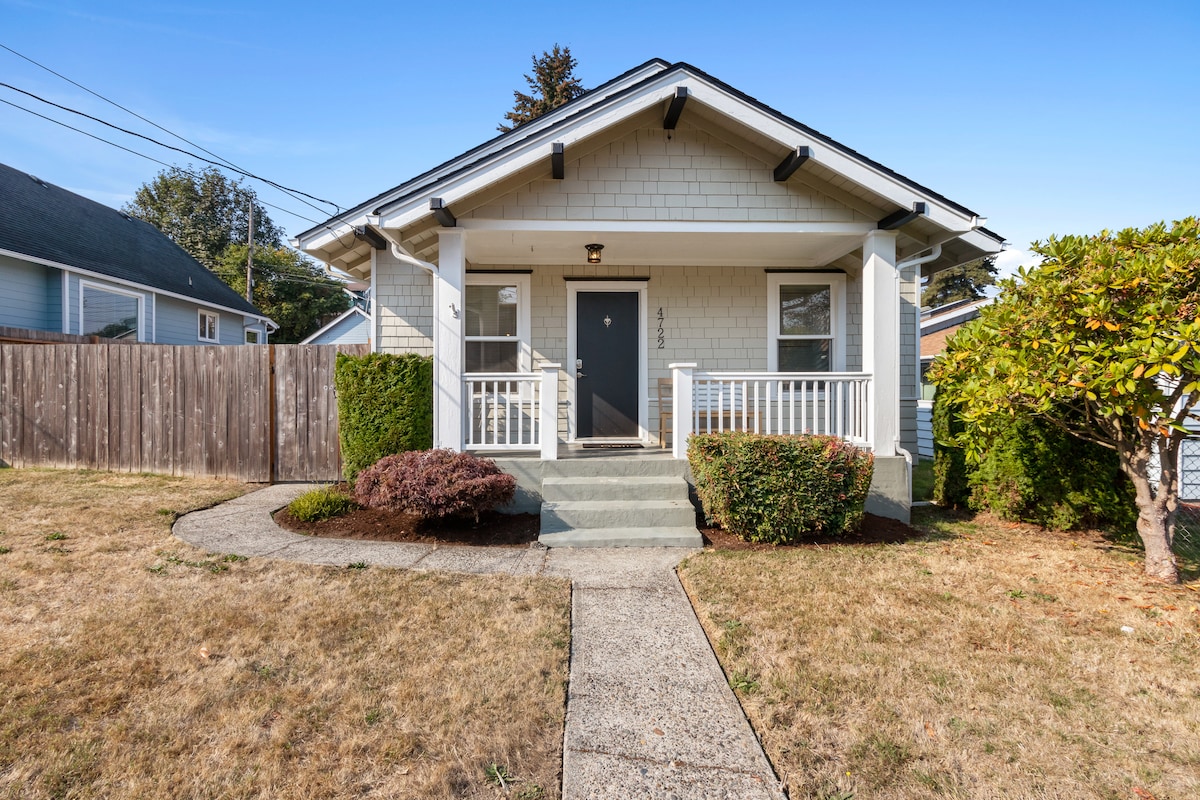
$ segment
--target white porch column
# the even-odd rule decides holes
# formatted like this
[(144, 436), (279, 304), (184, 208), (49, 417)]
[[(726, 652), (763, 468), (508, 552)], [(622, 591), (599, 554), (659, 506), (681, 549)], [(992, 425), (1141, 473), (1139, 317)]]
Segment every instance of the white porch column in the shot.
[(463, 377), (464, 331), (463, 290), (465, 271), (465, 230), (457, 228), (439, 229), (439, 247), (438, 270), (434, 275), (434, 312), (433, 316), (434, 374), (434, 447), (463, 451)]
[(547, 363), (542, 366), (539, 432), (541, 439), (541, 460), (556, 460), (558, 449), (558, 378), (561, 365), (557, 363)]
[(869, 393), (868, 430), (874, 454), (881, 457), (895, 456), (900, 430), (900, 395), (899, 376), (900, 354), (900, 304), (899, 277), (896, 267), (896, 232), (876, 230), (867, 234), (863, 245), (862, 312), (863, 370), (871, 375), (872, 385)]
[(673, 386), (672, 391), (672, 454), (675, 459), (687, 460), (687, 440), (692, 433), (693, 415), (693, 371), (698, 365), (694, 363), (673, 363), (668, 366), (672, 371)]

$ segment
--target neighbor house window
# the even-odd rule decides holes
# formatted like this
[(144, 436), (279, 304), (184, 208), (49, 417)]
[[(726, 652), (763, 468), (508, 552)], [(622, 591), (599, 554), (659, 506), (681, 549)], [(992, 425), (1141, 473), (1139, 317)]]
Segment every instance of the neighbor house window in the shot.
[(200, 341), (214, 343), (219, 342), (219, 314), (200, 310), (198, 313), (198, 337)]
[(245, 344), (259, 344), (259, 331), (249, 329), (245, 331)]
[(769, 318), (768, 367), (770, 371), (787, 372), (831, 372), (844, 370), (845, 320), (845, 276), (841, 274), (806, 273), (769, 274)]
[(526, 371), (530, 368), (529, 343), (529, 277), (522, 275), (468, 275), (464, 293), (465, 373)]
[(87, 336), (97, 336), (110, 339), (142, 341), (143, 295), (122, 291), (81, 281), (80, 312), (80, 334)]

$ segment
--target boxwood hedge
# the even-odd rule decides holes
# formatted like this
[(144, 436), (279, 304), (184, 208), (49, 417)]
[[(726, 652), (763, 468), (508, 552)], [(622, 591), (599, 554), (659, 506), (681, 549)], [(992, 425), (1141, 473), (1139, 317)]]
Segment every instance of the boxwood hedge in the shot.
[(360, 471), (386, 456), (413, 450), (423, 450), (432, 447), (432, 397), (433, 393), (432, 358), (411, 354), (387, 354), (374, 353), (363, 356), (338, 354), (335, 369), (335, 386), (338, 402), (339, 430), (344, 478), (352, 482)]

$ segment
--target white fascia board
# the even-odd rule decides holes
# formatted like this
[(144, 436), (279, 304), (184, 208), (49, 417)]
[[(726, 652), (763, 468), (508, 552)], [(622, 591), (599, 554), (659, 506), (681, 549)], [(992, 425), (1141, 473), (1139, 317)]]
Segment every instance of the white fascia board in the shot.
[(694, 99), (756, 130), (789, 150), (799, 145), (808, 145), (812, 150), (814, 161), (838, 173), (847, 179), (904, 208), (911, 208), (913, 203), (919, 201), (927, 203), (929, 208), (927, 219), (948, 230), (968, 230), (973, 217), (951, 208), (877, 168), (791, 126), (740, 98), (734, 96), (702, 80), (689, 76), (679, 84), (686, 86)]
[[(439, 184), (446, 176), (461, 168), (468, 158), (473, 162), (486, 161), (523, 138), (527, 140), (537, 136), (547, 128), (562, 123), (561, 115), (551, 111), (516, 128), (518, 136), (498, 136), (487, 146), (477, 150), (473, 150), (447, 163), (439, 170), (422, 178), (422, 183), (427, 187)], [(613, 95), (618, 94), (656, 74), (666, 71), (670, 67), (661, 63), (651, 63), (641, 69), (631, 73), (622, 80), (609, 86), (603, 94), (585, 95), (577, 100), (563, 113), (576, 117), (590, 109), (610, 101)], [(418, 187), (411, 181), (372, 203), (376, 208), (383, 209)]]
[(266, 316), (257, 316), (249, 314), (243, 310), (235, 309), (155, 287), (111, 276), (106, 274), (0, 248), (1, 255), (62, 270), (65, 273), (72, 273), (131, 288), (140, 291), (170, 297), (212, 309), (259, 319), (266, 323), (278, 326)]
[(397, 207), (383, 211), (377, 216), (381, 227), (402, 228), (429, 214), (429, 199), (439, 197), (449, 206), (533, 164), (548, 161), (551, 142), (562, 142), (569, 152), (570, 146), (592, 135), (664, 102), (668, 96), (665, 92), (680, 84), (673, 79), (648, 86), (646, 90), (611, 107), (590, 109), (576, 114), (570, 125), (528, 137), (518, 148), (506, 154), (501, 162), (487, 161), (446, 182), (432, 181), (418, 194)]
[(598, 233), (688, 233), (692, 234), (713, 233), (744, 234), (751, 233), (774, 234), (787, 233), (841, 235), (865, 235), (876, 228), (875, 223), (865, 222), (775, 222), (656, 220), (543, 220), (521, 219), (473, 219), (461, 219), (457, 226), (466, 230), (528, 232), (575, 232), (583, 230)]
[(326, 225), (323, 230), (307, 238), (296, 238), (291, 240), (295, 248), (311, 255), (315, 255), (314, 251), (323, 249), (348, 235), (353, 236), (353, 227), (369, 224), (370, 216), (364, 213), (352, 219), (339, 222), (335, 225)]
[(996, 253), (1001, 251), (1004, 246), (1004, 242), (999, 242), (994, 238), (977, 230), (970, 230), (960, 235), (958, 238), (965, 243), (970, 245), (986, 253)]

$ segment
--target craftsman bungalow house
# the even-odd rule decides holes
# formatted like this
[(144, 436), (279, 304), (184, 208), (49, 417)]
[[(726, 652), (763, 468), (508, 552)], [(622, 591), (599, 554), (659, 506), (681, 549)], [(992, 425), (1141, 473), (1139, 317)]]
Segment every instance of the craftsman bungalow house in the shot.
[(435, 446), (486, 451), (531, 450), (546, 463), (576, 445), (639, 445), (683, 459), (690, 432), (735, 428), (774, 433), (829, 432), (874, 450), (876, 470), (869, 510), (907, 519), (910, 501), (908, 453), (916, 449), (916, 402), (919, 396), (919, 277), (1000, 250), (1003, 238), (982, 227), (979, 215), (763, 104), (690, 65), (649, 61), (572, 101), (301, 234), (295, 244), (317, 258), (371, 284), (370, 338), (376, 351), (432, 353), (435, 361)]

